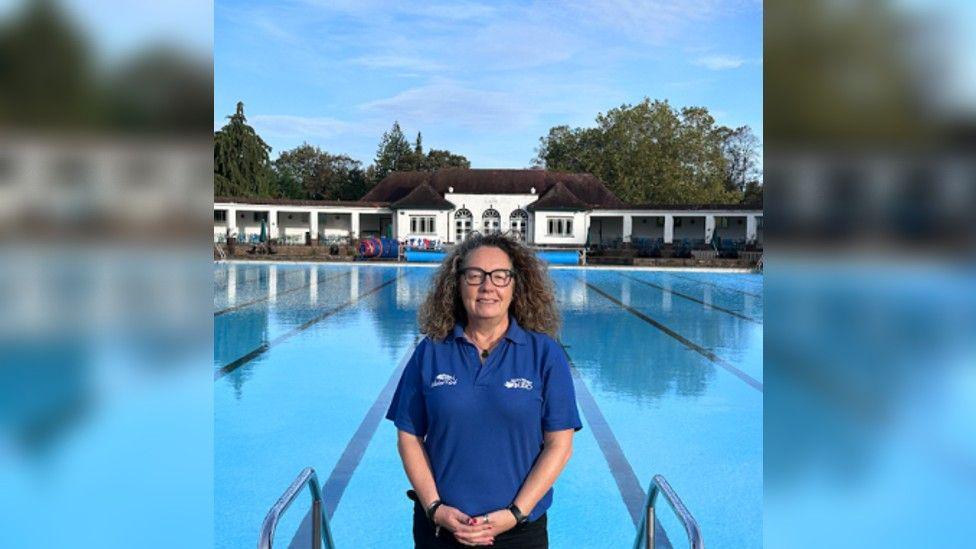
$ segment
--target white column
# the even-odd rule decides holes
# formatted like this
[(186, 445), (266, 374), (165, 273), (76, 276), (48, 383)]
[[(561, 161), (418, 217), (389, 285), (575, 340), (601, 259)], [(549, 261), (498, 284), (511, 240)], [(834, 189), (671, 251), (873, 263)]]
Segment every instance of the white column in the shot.
[(268, 287), (268, 295), (270, 303), (276, 303), (277, 287), (277, 265), (270, 265), (268, 274), (269, 278)]
[(236, 303), (237, 275), (237, 268), (235, 264), (230, 264), (228, 267), (227, 282), (227, 300), (228, 306), (234, 306)]
[(356, 238), (360, 238), (360, 225), (359, 212), (351, 212), (351, 227), (350, 231), (352, 236)]
[(354, 266), (355, 267), (350, 267), (351, 271), (350, 282), (350, 301), (355, 303), (358, 299), (359, 291), (359, 268)]
[(310, 236), (314, 243), (318, 238), (319, 229), (318, 216), (318, 212), (313, 210), (309, 214), (309, 228)]
[(715, 229), (716, 219), (714, 215), (705, 215), (705, 234), (704, 238), (706, 243), (710, 243)]
[(674, 225), (674, 215), (668, 214), (664, 216), (664, 223), (663, 234), (664, 242), (668, 244), (673, 243)]
[(753, 215), (748, 215), (746, 219), (746, 241), (751, 242), (756, 240), (757, 232), (757, 216)]
[(633, 225), (632, 224), (633, 220), (631, 215), (624, 215), (623, 218), (622, 233), (623, 242), (631, 242), (631, 238), (633, 229)]
[(279, 234), (278, 229), (278, 210), (274, 208), (268, 209), (268, 219), (269, 239), (277, 239)]
[(317, 305), (318, 291), (318, 274), (316, 265), (309, 268), (309, 275), (310, 279), (309, 286), (309, 302), (313, 305)]
[(226, 212), (226, 223), (228, 234), (231, 236), (237, 236), (237, 210), (234, 208), (227, 208)]

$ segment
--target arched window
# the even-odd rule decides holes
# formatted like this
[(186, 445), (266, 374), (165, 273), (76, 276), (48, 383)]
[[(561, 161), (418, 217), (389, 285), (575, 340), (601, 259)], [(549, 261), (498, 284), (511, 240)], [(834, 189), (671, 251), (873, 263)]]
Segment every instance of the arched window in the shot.
[(472, 230), (473, 215), (467, 208), (461, 208), (455, 212), (456, 237), (458, 243), (464, 240)]
[(522, 242), (526, 241), (527, 226), (528, 220), (528, 215), (526, 211), (522, 209), (516, 209), (510, 216), (511, 234), (517, 239)]
[(488, 208), (483, 214), (483, 233), (487, 235), (500, 232), (500, 215), (498, 211), (492, 208)]

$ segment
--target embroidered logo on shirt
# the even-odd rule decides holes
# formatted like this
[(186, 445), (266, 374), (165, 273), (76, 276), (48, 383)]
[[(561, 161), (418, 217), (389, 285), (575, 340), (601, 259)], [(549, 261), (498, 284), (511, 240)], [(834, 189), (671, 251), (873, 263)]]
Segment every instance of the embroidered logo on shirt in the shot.
[(518, 389), (531, 390), (533, 387), (533, 382), (527, 379), (523, 378), (514, 378), (505, 382), (504, 387), (511, 389)]
[(431, 387), (437, 387), (443, 385), (457, 385), (457, 379), (453, 376), (446, 374), (439, 374), (433, 379), (435, 380), (431, 383)]

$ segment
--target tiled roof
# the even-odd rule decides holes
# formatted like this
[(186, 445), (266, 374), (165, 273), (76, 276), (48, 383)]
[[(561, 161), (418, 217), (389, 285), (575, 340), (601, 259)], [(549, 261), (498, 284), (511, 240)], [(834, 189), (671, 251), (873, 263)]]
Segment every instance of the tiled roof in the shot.
[(404, 197), (391, 204), (391, 209), (422, 209), (451, 210), (455, 209), (455, 205), (445, 199), (427, 183), (421, 183)]
[(528, 211), (583, 211), (588, 209), (587, 204), (570, 192), (562, 182), (557, 182), (538, 200), (527, 207)]
[(453, 193), (470, 194), (528, 194), (545, 195), (556, 183), (561, 183), (570, 194), (589, 207), (618, 208), (627, 206), (608, 190), (602, 181), (590, 174), (557, 172), (542, 170), (479, 169), (448, 168), (432, 172), (394, 172), (378, 183), (362, 200), (369, 201), (382, 201), (394, 203), (404, 197), (420, 184), (427, 183), (441, 196), (453, 189)]
[(270, 205), (303, 206), (335, 206), (358, 207), (389, 207), (389, 202), (375, 201), (311, 200), (280, 198), (258, 197), (232, 197), (214, 196), (214, 203), (228, 203)]

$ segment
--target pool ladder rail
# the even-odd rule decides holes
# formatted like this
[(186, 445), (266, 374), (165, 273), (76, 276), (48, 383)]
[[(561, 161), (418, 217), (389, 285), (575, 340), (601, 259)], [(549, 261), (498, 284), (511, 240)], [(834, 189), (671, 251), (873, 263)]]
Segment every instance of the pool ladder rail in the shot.
[[(325, 549), (335, 549), (328, 521), (322, 507), (321, 491), (316, 474), (313, 468), (306, 466), (269, 511), (264, 520), (259, 538), (258, 549), (272, 549), (275, 530), (282, 515), (290, 506), (304, 487), (308, 485), (312, 501), (311, 521), (312, 525), (311, 547), (318, 547), (320, 542)], [(690, 549), (705, 549), (698, 524), (666, 479), (661, 475), (655, 475), (651, 482), (645, 502), (640, 523), (637, 528), (637, 535), (633, 549), (654, 549), (656, 540), (656, 502), (658, 494), (662, 494), (686, 531)]]
[(325, 549), (335, 549), (328, 521), (323, 510), (320, 486), (314, 469), (306, 466), (269, 511), (264, 520), (258, 544), (258, 549), (272, 549), (275, 530), (282, 514), (288, 509), (303, 488), (307, 485), (312, 497), (312, 507), (311, 518), (312, 528), (311, 547), (319, 547), (320, 540)]
[(644, 505), (641, 520), (637, 528), (637, 535), (632, 549), (654, 549), (656, 540), (656, 509), (655, 505), (658, 494), (662, 494), (684, 528), (688, 539), (690, 549), (705, 549), (698, 523), (688, 510), (675, 491), (664, 477), (659, 474), (654, 476), (650, 484), (647, 497)]

